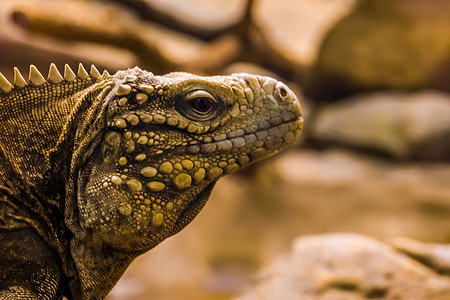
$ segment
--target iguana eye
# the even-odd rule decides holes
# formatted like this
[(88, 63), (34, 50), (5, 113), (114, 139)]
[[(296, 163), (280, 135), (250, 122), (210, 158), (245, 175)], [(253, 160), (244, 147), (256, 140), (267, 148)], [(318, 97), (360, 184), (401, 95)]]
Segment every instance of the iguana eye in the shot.
[(214, 103), (210, 98), (204, 97), (198, 97), (196, 98), (190, 99), (186, 101), (188, 106), (197, 111), (200, 113), (206, 113), (213, 107)]
[(202, 121), (209, 120), (215, 117), (217, 112), (218, 103), (216, 99), (213, 95), (208, 92), (204, 90), (195, 90), (190, 92), (180, 99), (179, 98), (177, 104), (179, 112), (188, 118)]
[(187, 106), (201, 114), (205, 114), (209, 112), (215, 106), (216, 102), (215, 98), (208, 92), (203, 90), (197, 90), (188, 94), (185, 99), (186, 101)]

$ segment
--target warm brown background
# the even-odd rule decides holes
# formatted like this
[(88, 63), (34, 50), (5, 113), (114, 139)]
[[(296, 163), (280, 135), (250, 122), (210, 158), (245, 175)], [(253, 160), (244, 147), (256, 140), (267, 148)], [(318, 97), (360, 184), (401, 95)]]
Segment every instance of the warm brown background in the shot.
[(446, 243), (450, 242), (450, 95), (450, 2), (445, 0), (213, 0), (120, 0), (100, 1), (0, 0), (0, 70), (7, 78), (12, 79), (12, 68), (17, 65), (26, 75), (32, 62), (45, 74), (51, 61), (61, 69), (66, 61), (75, 69), (79, 61), (112, 72), (137, 65), (158, 74), (178, 70), (207, 74), (229, 73), (241, 71), (271, 75), (283, 79), (298, 93), (305, 111), (305, 132), (299, 144), (279, 156), (219, 181), (208, 204), (193, 223), (182, 232), (135, 261), (107, 299), (227, 299), (239, 292), (251, 274), (288, 249), (293, 238), (301, 235), (343, 231), (363, 233), (380, 239), (403, 236), (425, 241)]

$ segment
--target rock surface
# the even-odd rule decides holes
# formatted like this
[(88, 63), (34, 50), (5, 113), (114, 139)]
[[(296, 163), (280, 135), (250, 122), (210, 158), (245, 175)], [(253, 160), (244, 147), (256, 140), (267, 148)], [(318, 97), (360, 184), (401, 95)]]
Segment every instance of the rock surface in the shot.
[(287, 299), (318, 300), (360, 300), (369, 299), (424, 300), (428, 299), (441, 300), (450, 298), (450, 279), (440, 275), (386, 245), (368, 237), (354, 234), (326, 234), (328, 235), (307, 236), (296, 239), (292, 251), (261, 271), (256, 278), (254, 283), (235, 300), (283, 300)]
[(356, 9), (341, 21), (331, 30), (322, 43), (319, 56), (314, 68), (311, 81), (307, 90), (309, 96), (319, 98), (334, 99), (356, 91), (385, 88), (413, 89), (424, 88), (438, 88), (449, 91), (448, 79), (450, 74), (450, 54), (449, 50), (450, 40), (448, 33), (450, 29), (450, 2), (446, 0), (436, 0), (432, 3), (428, 0), (366, 0), (360, 2)]
[[(243, 12), (246, 0), (218, 0), (214, 1), (200, 0), (186, 0), (182, 1), (176, 0), (140, 0), (161, 15), (170, 20), (183, 24), (187, 27), (190, 27), (197, 32), (213, 32), (232, 25), (238, 22)], [(129, 0), (123, 2), (133, 2)], [(140, 2), (135, 0), (133, 1), (135, 2)]]
[(405, 238), (394, 238), (389, 241), (392, 246), (398, 251), (408, 255), (418, 261), (431, 268), (440, 274), (450, 275), (450, 244), (425, 244), (411, 239)]
[[(48, 21), (55, 21), (52, 26), (52, 31), (59, 26), (58, 21), (64, 21), (70, 23), (75, 27), (82, 20), (99, 20), (102, 28), (112, 18), (118, 17), (110, 7), (102, 6), (98, 3), (94, 3), (66, 1), (49, 1), (44, 6), (39, 1), (27, 0), (2, 0), (0, 7), (0, 70), (9, 80), (13, 78), (13, 67), (17, 67), (24, 73), (29, 69), (29, 65), (33, 64), (40, 70), (48, 70), (50, 63), (54, 63), (60, 67), (67, 63), (75, 69), (80, 61), (87, 65), (94, 63), (100, 69), (107, 69), (111, 72), (139, 64), (139, 60), (132, 52), (120, 47), (107, 45), (99, 43), (88, 43), (80, 41), (70, 41), (54, 38), (40, 34), (35, 34), (29, 31), (31, 25), (28, 18), (33, 16)], [(118, 28), (110, 24), (109, 31), (114, 31), (113, 27)]]
[(311, 65), (315, 58), (323, 38), (329, 29), (339, 20), (352, 10), (356, 0), (298, 0), (294, 1), (290, 0), (260, 0), (256, 2), (253, 17), (255, 22), (264, 34), (268, 43), (273, 50), (288, 61), (292, 62), (299, 66), (307, 66)]
[[(43, 6), (38, 2), (31, 0), (14, 1), (10, 0), (3, 0), (0, 10), (0, 22), (5, 25), (0, 30), (0, 43), (5, 45), (5, 65), (13, 61), (14, 49), (20, 46), (31, 53), (40, 51), (44, 51), (38, 61), (26, 61), (27, 67), (31, 63), (46, 70), (51, 62), (59, 62), (54, 57), (65, 55), (68, 62), (72, 60), (92, 63), (97, 61), (100, 68), (104, 65), (112, 74), (119, 69), (124, 69), (138, 65), (155, 73), (163, 73), (180, 70), (196, 73), (212, 72), (217, 73), (219, 69), (234, 59), (239, 51), (240, 46), (236, 38), (230, 35), (224, 35), (211, 42), (206, 42), (194, 36), (182, 33), (160, 25), (138, 19), (131, 11), (119, 6), (93, 1), (56, 1)], [(4, 63), (0, 60), (0, 67)], [(39, 53), (31, 56), (37, 57)]]
[(278, 235), (282, 232), (287, 235), (291, 235), (296, 227), (297, 234), (311, 234), (335, 231), (355, 231), (380, 238), (386, 238), (398, 236), (406, 236), (423, 241), (447, 242), (450, 235), (450, 187), (448, 183), (450, 176), (450, 165), (442, 163), (394, 163), (390, 161), (340, 150), (308, 151), (289, 152), (260, 167), (251, 183), (253, 188), (249, 197), (254, 198), (252, 206), (242, 208), (250, 212), (255, 205), (267, 213), (264, 234), (269, 238), (270, 234)]
[(450, 95), (430, 90), (414, 93), (386, 92), (355, 96), (349, 99), (344, 99), (338, 103), (328, 105), (317, 112), (311, 134), (315, 140), (341, 145), (352, 146), (368, 150), (381, 152), (397, 158), (417, 158), (433, 160), (450, 158), (450, 117)]

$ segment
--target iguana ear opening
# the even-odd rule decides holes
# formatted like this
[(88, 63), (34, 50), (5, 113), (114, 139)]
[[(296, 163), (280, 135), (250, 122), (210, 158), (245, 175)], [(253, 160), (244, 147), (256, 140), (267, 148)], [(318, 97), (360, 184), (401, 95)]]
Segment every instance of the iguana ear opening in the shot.
[(117, 156), (120, 149), (120, 145), (122, 137), (119, 133), (113, 131), (109, 131), (105, 136), (102, 142), (102, 149), (103, 161), (106, 162), (113, 162), (116, 157)]

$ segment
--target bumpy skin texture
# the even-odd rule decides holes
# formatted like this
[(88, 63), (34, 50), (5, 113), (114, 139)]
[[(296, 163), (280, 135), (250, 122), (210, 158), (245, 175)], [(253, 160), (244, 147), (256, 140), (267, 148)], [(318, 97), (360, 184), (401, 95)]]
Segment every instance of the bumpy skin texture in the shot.
[(275, 153), (292, 143), (302, 130), (301, 110), (295, 95), (283, 84), (271, 78), (244, 74), (225, 76), (203, 77), (185, 73), (171, 73), (160, 77), (136, 68), (118, 72), (112, 76), (92, 68), (89, 76), (81, 65), (77, 77), (66, 65), (64, 79), (52, 64), (47, 81), (32, 65), (27, 83), (16, 69), (14, 87), (0, 75), (0, 236), (0, 299), (61, 299), (64, 295), (70, 299), (101, 299), (108, 293), (134, 258), (152, 248), (187, 225), (204, 206), (214, 185), (218, 178)]

